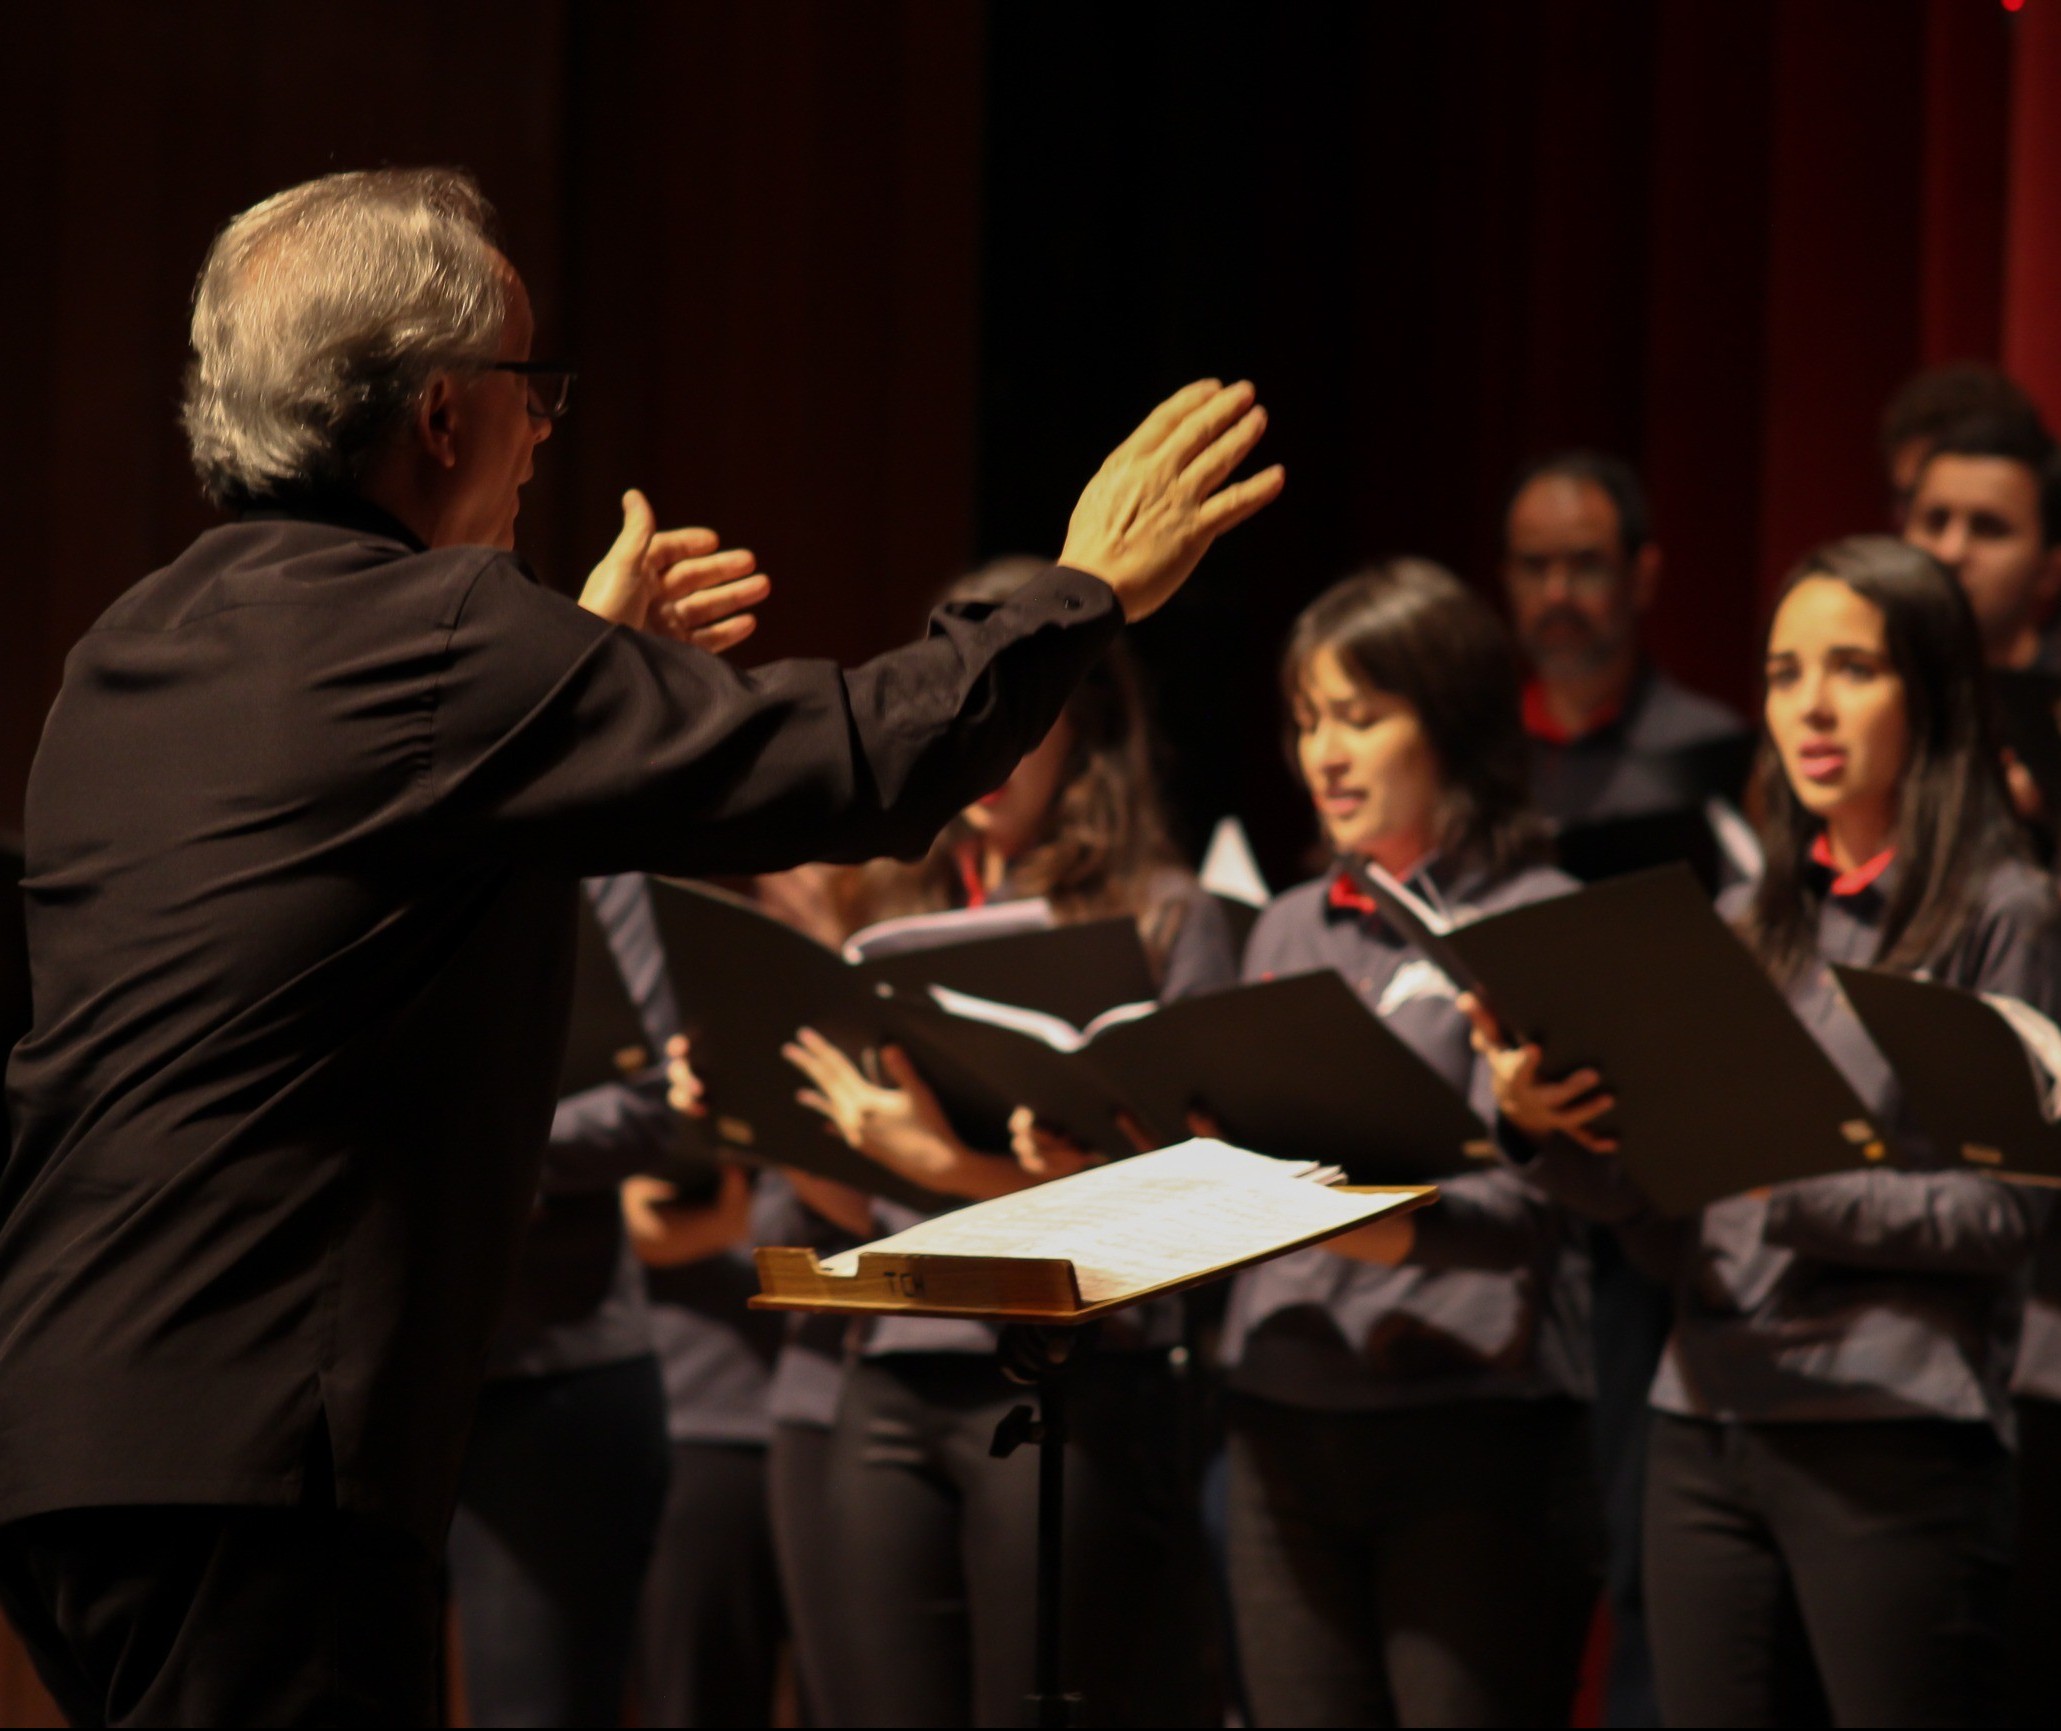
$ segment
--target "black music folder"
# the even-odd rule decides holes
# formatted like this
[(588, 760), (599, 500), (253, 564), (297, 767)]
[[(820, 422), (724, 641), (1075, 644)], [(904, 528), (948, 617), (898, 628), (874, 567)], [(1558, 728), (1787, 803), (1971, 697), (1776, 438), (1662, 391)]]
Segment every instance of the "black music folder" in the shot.
[(650, 1037), (623, 983), (612, 949), (585, 889), (579, 894), (572, 1011), (558, 1091), (561, 1098), (610, 1082), (631, 1080), (663, 1061), (663, 1055), (650, 1049)]
[[(1984, 996), (1944, 984), (1861, 968), (1835, 965), (1834, 972), (1849, 1003), (1893, 1069), (1913, 1117), (1942, 1159), (2006, 1177), (2061, 1185), (2061, 1126), (2053, 1122), (2056, 1076), (2041, 1063), (2061, 1071), (2061, 1030), (2025, 1005), (2006, 1003), (2002, 1008)], [(2034, 1040), (2048, 1048), (2036, 1059)]]
[(1587, 885), (1680, 861), (1689, 867), (1712, 896), (1722, 884), (1723, 854), (1717, 834), (1702, 807), (1669, 808), (1567, 824), (1554, 835), (1555, 860), (1561, 869)]
[(1135, 1151), (1118, 1118), (1127, 1112), (1158, 1143), (1181, 1142), (1191, 1135), (1188, 1114), (1197, 1109), (1215, 1118), (1226, 1141), (1273, 1157), (1336, 1164), (1357, 1182), (1407, 1184), (1448, 1176), (1495, 1157), (1488, 1131), (1455, 1090), (1373, 1015), (1338, 974), (1324, 970), (1191, 997), (1157, 1009), (1120, 1010), (1080, 1032), (1006, 1006), (974, 1002), (947, 992), (898, 1008), (899, 1037), (950, 1106), (985, 1091), (989, 1112), (1027, 1104), (1044, 1121), (1098, 1152), (1117, 1158)]
[[(30, 979), (26, 940), (24, 906), (21, 885), (25, 863), (19, 846), (11, 837), (0, 836), (0, 1077), (4, 1077), (9, 1053), (32, 1026)], [(0, 1103), (0, 1157), (11, 1148), (11, 1135), (4, 1103)]]
[[(664, 1054), (651, 1049), (649, 1034), (623, 982), (604, 928), (583, 888), (578, 898), (573, 1003), (559, 1085), (561, 1098), (612, 1082), (632, 1082), (664, 1063)], [(721, 1162), (698, 1120), (680, 1117), (672, 1148), (651, 1175), (673, 1182), (686, 1202), (714, 1197)]]
[(1731, 1194), (1887, 1158), (1887, 1144), (1858, 1097), (1742, 943), (1717, 915), (1692, 871), (1676, 864), (1484, 917), (1457, 922), (1370, 865), (1358, 873), (1384, 913), (1457, 982), (1487, 1003), (1511, 1036), (1541, 1045), (1548, 1077), (1593, 1066), (1618, 1104), (1595, 1128), (1616, 1138), (1630, 1172), (1663, 1213), (1686, 1214)]
[[(780, 1055), (800, 1027), (810, 1026), (854, 1057), (901, 1037), (895, 1010), (897, 988), (906, 998), (935, 983), (979, 997), (1005, 992), (1050, 1014), (1094, 1014), (1112, 1007), (1119, 992), (1150, 1000), (1153, 981), (1134, 923), (1126, 917), (1022, 930), (1027, 912), (924, 917), (929, 948), (888, 942), (874, 959), (853, 961), (765, 914), (744, 899), (705, 886), (653, 880), (653, 902), (695, 1071), (705, 1084), (708, 1130), (726, 1152), (768, 1163), (786, 1164), (915, 1205), (936, 1206), (937, 1198), (850, 1149), (796, 1096), (807, 1080)], [(955, 1077), (931, 1076), (958, 1120), (970, 1107), (993, 1114), (990, 1092)], [(916, 922), (895, 922), (905, 936)]]
[(2040, 794), (2047, 823), (2061, 822), (2061, 677), (2037, 670), (1999, 670), (1990, 673), (2004, 741), (2031, 777)]

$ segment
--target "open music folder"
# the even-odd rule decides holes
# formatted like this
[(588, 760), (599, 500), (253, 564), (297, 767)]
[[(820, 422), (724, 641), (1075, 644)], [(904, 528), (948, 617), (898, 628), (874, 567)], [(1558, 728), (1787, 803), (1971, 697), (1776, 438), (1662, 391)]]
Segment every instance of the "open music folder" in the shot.
[[(664, 1054), (653, 1049), (647, 1029), (626, 988), (605, 931), (584, 889), (578, 897), (573, 1004), (558, 1090), (561, 1099), (610, 1082), (631, 1082), (652, 1074), (664, 1061)], [(686, 1201), (713, 1195), (719, 1176), (720, 1159), (699, 1121), (679, 1117), (669, 1153), (651, 1175), (672, 1181)]]
[(761, 1247), (756, 1254), (762, 1291), (751, 1303), (762, 1308), (955, 1316), (1007, 1322), (1076, 1323), (1216, 1278), (1437, 1199), (1432, 1187), (1339, 1188), (1335, 1168), (1271, 1159), (1213, 1141), (1195, 1140), (946, 1213), (893, 1236), (824, 1260), (807, 1248)]
[(1488, 1130), (1454, 1089), (1378, 1019), (1335, 972), (1324, 970), (1202, 994), (1160, 1007), (1130, 1005), (1079, 1031), (1048, 1018), (945, 991), (892, 1007), (898, 1038), (948, 1102), (970, 1119), (1028, 1105), (1041, 1121), (1112, 1159), (1136, 1148), (1121, 1120), (1128, 1115), (1157, 1144), (1186, 1140), (1192, 1112), (1206, 1113), (1228, 1142), (1280, 1158), (1337, 1164), (1359, 1182), (1421, 1183), (1452, 1175), (1495, 1156)]
[(1370, 863), (1355, 868), (1382, 911), (1462, 987), (1481, 996), (1511, 1037), (1540, 1045), (1549, 1078), (1593, 1066), (1617, 1102), (1597, 1129), (1618, 1139), (1619, 1155), (1657, 1207), (1684, 1215), (1731, 1194), (1886, 1159), (1889, 1147), (1859, 1098), (1737, 936), (1718, 917), (1693, 873), (1681, 864), (1617, 878), (1569, 894), (1474, 919), (1429, 904)]
[(2061, 1092), (2061, 1029), (2023, 1003), (1911, 977), (1840, 965), (1833, 970), (1851, 1006), (1895, 1073), (1912, 1115), (1941, 1158), (2002, 1177), (2061, 1186)]
[(855, 1058), (897, 1035), (893, 996), (935, 983), (977, 996), (1001, 995), (1055, 1015), (1086, 1019), (1115, 1004), (1153, 996), (1152, 975), (1133, 921), (1123, 917), (1055, 926), (1044, 903), (1030, 902), (889, 922), (858, 934), (841, 954), (773, 918), (741, 898), (704, 886), (653, 880), (653, 904), (693, 1065), (705, 1087), (706, 1127), (717, 1145), (733, 1155), (792, 1166), (917, 1206), (935, 1206), (938, 1198), (848, 1148), (796, 1096), (805, 1080), (780, 1054), (801, 1026), (811, 1026)]
[(578, 899), (572, 1012), (558, 1089), (561, 1098), (610, 1082), (630, 1080), (664, 1061), (663, 1054), (651, 1049), (650, 1036), (629, 996), (605, 932), (584, 889)]

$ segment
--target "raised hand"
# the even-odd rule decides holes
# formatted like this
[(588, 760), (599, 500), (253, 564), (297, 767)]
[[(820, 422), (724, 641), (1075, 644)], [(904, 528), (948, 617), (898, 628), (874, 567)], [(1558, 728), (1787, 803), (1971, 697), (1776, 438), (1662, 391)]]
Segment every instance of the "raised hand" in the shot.
[(579, 604), (596, 614), (633, 629), (646, 629), (718, 654), (742, 642), (757, 626), (751, 611), (770, 594), (770, 579), (755, 570), (755, 556), (747, 549), (722, 549), (715, 531), (698, 527), (658, 531), (651, 505), (634, 488), (623, 496), (623, 529), (584, 585)]
[(1177, 592), (1215, 538), (1270, 503), (1281, 491), (1286, 474), (1278, 464), (1235, 484), (1225, 484), (1265, 431), (1267, 417), (1248, 381), (1226, 387), (1212, 378), (1191, 384), (1162, 403), (1105, 461), (1082, 494), (1071, 519), (1061, 563), (1103, 578), (1117, 593), (1128, 620), (1142, 619)]

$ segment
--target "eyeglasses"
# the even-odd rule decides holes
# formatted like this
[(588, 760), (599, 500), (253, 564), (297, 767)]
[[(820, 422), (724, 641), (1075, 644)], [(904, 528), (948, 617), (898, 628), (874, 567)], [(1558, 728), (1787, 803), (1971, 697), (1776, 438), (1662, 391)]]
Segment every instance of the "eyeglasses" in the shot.
[(527, 361), (503, 361), (489, 364), (487, 370), (514, 374), (524, 379), (527, 390), (526, 412), (534, 419), (556, 421), (568, 412), (572, 387), (578, 376), (577, 371), (556, 363)]

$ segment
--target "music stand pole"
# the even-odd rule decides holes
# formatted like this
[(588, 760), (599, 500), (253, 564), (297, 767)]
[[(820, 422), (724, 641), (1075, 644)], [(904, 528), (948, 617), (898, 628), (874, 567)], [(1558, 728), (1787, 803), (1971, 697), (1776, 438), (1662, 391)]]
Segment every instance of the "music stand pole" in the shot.
[(1033, 1692), (1029, 1698), (1036, 1726), (1059, 1729), (1073, 1725), (1082, 1697), (1064, 1689), (1062, 1654), (1064, 1591), (1065, 1451), (1067, 1435), (1067, 1369), (1083, 1331), (1078, 1328), (1014, 1324), (1004, 1326), (1000, 1343), (1001, 1366), (1010, 1380), (1035, 1388), (1039, 1402), (1035, 1415), (1029, 1406), (1014, 1406), (998, 1425), (991, 1455), (1005, 1459), (1026, 1441), (1038, 1448), (1038, 1481)]

